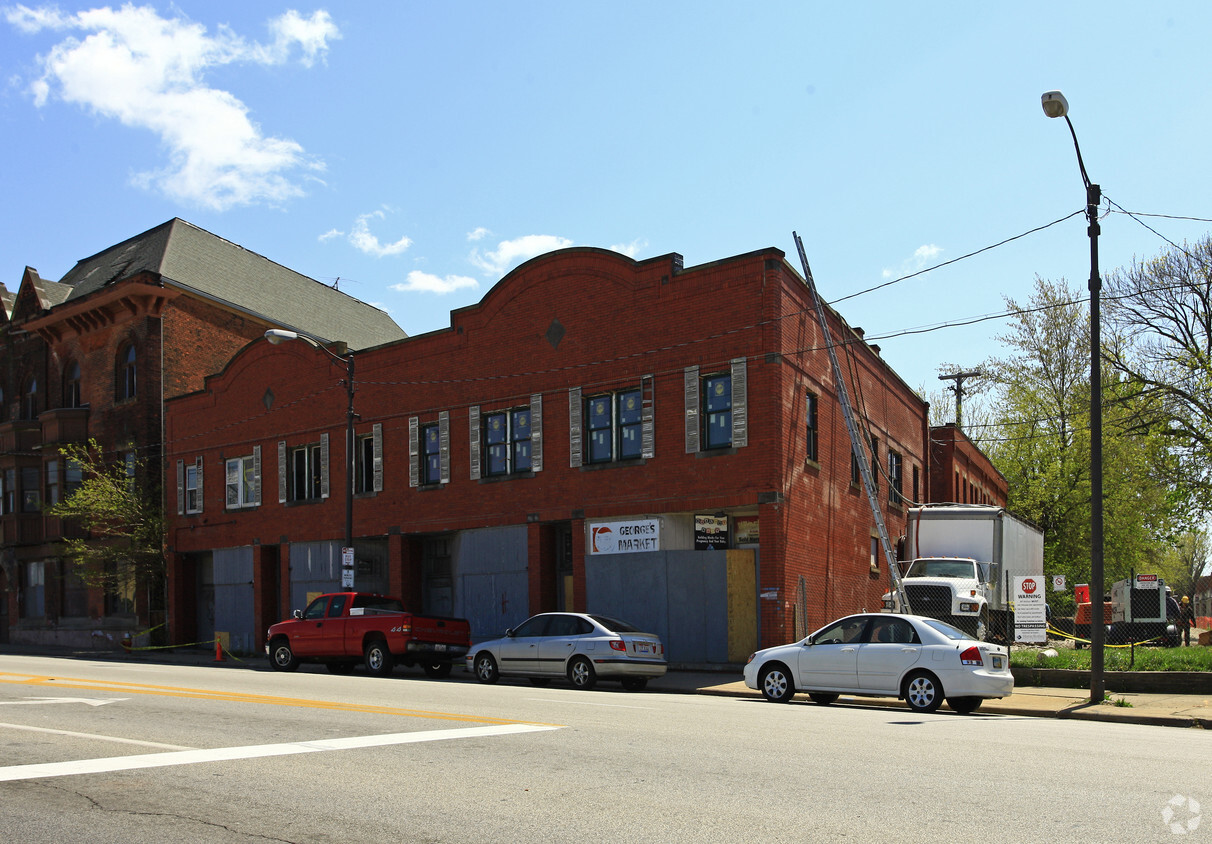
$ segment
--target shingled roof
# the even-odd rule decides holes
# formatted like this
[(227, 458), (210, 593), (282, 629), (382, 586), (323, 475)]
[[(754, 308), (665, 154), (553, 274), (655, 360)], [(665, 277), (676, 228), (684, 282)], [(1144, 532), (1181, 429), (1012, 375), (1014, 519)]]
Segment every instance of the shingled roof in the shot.
[(405, 338), (405, 332), (383, 311), (313, 279), (289, 269), (181, 219), (176, 218), (79, 262), (59, 282), (71, 288), (67, 301), (74, 301), (142, 272), (156, 273), (164, 284), (227, 304), (291, 329), (306, 332), (328, 341), (344, 341), (352, 349), (361, 349)]

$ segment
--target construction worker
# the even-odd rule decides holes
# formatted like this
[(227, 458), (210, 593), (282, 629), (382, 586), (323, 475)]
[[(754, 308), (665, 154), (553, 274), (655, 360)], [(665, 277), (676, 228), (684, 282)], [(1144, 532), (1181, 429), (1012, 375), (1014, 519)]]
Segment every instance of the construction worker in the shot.
[(1178, 624), (1180, 632), (1186, 646), (1190, 646), (1190, 631), (1195, 625), (1195, 619), (1193, 609), (1190, 603), (1189, 597), (1184, 595), (1181, 600), (1181, 604), (1178, 619)]

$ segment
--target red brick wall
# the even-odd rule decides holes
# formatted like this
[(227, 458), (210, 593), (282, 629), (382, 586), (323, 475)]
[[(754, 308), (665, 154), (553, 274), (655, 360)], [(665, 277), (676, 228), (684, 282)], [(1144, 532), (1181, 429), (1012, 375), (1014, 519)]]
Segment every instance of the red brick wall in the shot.
[[(864, 494), (850, 483), (849, 441), (835, 398), (834, 380), (803, 282), (773, 249), (679, 271), (669, 256), (637, 263), (604, 250), (574, 249), (539, 257), (510, 274), (476, 306), (454, 312), (451, 327), (357, 355), (357, 432), (383, 424), (385, 491), (355, 501), (355, 536), (432, 533), (501, 525), (572, 522), (575, 604), (584, 603), (583, 520), (623, 515), (728, 511), (761, 514), (761, 588), (777, 590), (777, 598), (761, 601), (763, 642), (786, 641), (799, 577), (806, 581), (809, 628), (848, 611), (877, 608), (888, 581), (882, 558), (875, 576), (868, 565), (873, 520)], [(167, 403), (170, 546), (180, 551), (341, 537), (344, 513), (344, 367), (302, 342), (274, 346), (253, 342), (201, 391)], [(639, 464), (570, 468), (568, 389), (581, 386), (584, 394), (639, 385), (650, 374), (655, 396), (655, 457)], [(851, 396), (879, 440), (883, 472), (890, 443), (903, 457), (907, 496), (915, 464), (925, 477), (925, 405), (856, 334), (842, 357), (859, 378)], [(685, 454), (683, 369), (694, 364), (704, 374), (727, 371), (732, 358), (748, 360), (749, 446), (719, 453)], [(543, 472), (501, 480), (470, 481), (468, 407), (479, 406), (483, 412), (527, 405), (533, 393), (543, 394)], [(315, 441), (321, 431), (331, 435), (331, 499), (282, 507), (277, 496), (277, 442), (295, 445)], [(408, 420), (436, 421), (441, 410), (450, 412), (451, 482), (437, 489), (408, 487)], [(262, 506), (251, 511), (224, 511), (223, 459), (251, 453), (254, 443), (262, 447)], [(204, 456), (205, 513), (195, 517), (176, 518), (175, 460)], [(820, 395), (820, 461), (806, 463), (804, 405), (807, 389)], [(887, 504), (887, 480), (880, 479), (880, 500), (893, 538), (903, 530), (903, 510)], [(410, 583), (414, 573), (391, 572), (392, 583)], [(420, 554), (401, 554), (399, 565), (416, 566)], [(543, 551), (531, 550), (531, 562), (544, 565)], [(549, 340), (558, 323), (564, 335), (555, 345)], [(547, 604), (541, 588), (531, 598)]]

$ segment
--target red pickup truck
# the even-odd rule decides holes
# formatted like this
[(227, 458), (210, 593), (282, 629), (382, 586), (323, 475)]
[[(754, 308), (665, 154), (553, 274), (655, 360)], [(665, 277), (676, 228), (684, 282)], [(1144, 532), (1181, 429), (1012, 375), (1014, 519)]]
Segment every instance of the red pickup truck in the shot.
[(295, 610), (292, 618), (273, 625), (267, 631), (266, 653), (272, 668), (281, 671), (293, 671), (303, 662), (323, 663), (335, 674), (349, 673), (362, 661), (371, 674), (382, 676), (389, 674), (397, 662), (409, 666), (419, 663), (430, 678), (447, 677), (454, 663), (462, 663), (471, 643), (469, 621), (459, 618), (420, 616), (405, 611), (399, 599), (370, 593), (338, 592), (318, 596), (303, 610)]

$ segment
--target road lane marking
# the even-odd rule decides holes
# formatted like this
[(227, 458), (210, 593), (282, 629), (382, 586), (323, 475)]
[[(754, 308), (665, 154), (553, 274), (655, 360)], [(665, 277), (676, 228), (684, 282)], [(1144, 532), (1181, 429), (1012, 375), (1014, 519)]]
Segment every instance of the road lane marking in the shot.
[(99, 699), (83, 698), (44, 698), (32, 698), (24, 700), (8, 701), (0, 701), (0, 705), (37, 705), (71, 703), (81, 703), (95, 707), (125, 700), (125, 698)]
[(169, 750), (189, 750), (196, 749), (189, 746), (181, 746), (148, 741), (54, 729), (7, 723), (0, 723), (0, 729), (20, 730), (96, 740), (106, 741)]
[(308, 753), (378, 747), (434, 741), (518, 734), (560, 729), (556, 726), (515, 723), (481, 727), (457, 728), (252, 746), (205, 749), (16, 766), (0, 768), (0, 783), (24, 780), (203, 763), (283, 756)]
[(58, 689), (85, 690), (136, 695), (147, 695), (243, 703), (249, 703), (372, 714), (381, 714), (437, 720), (505, 725), (535, 723), (529, 721), (457, 714), (372, 705), (362, 705), (343, 702), (281, 697), (247, 693), (227, 692), (159, 685), (45, 676), (0, 672), (0, 684), (12, 684), (26, 686), (41, 686)]

